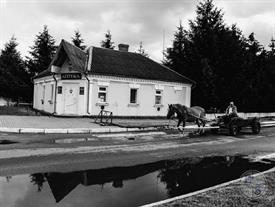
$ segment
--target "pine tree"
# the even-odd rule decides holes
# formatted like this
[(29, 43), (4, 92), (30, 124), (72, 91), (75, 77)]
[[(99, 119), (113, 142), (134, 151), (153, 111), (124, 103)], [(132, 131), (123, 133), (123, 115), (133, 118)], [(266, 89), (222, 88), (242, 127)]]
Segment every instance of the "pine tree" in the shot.
[(149, 56), (145, 51), (143, 47), (143, 45), (142, 40), (139, 45), (139, 48), (137, 52), (143, 56), (145, 57), (149, 57)]
[(270, 44), (268, 45), (270, 49), (270, 52), (269, 53), (271, 54), (269, 55), (275, 57), (275, 39), (272, 37)]
[(110, 32), (110, 31), (109, 29), (105, 35), (105, 40), (102, 40), (101, 43), (101, 47), (106, 48), (113, 49), (115, 48), (114, 43), (113, 41), (112, 43), (112, 36)]
[(27, 72), (24, 62), (20, 54), (17, 49), (18, 44), (14, 35), (5, 45), (3, 50), (1, 50), (0, 61), (0, 96), (2, 96), (16, 100), (20, 99), (29, 100), (32, 94), (31, 95), (32, 89), (31, 91), (32, 86), (30, 76)]
[(83, 46), (84, 41), (85, 40), (81, 38), (81, 34), (80, 34), (79, 30), (75, 30), (74, 33), (74, 37), (72, 37), (72, 42), (74, 45), (82, 50), (83, 50), (87, 47), (84, 45)]
[(184, 65), (184, 52), (185, 42), (186, 44), (188, 40), (186, 38), (186, 31), (184, 31), (184, 29), (181, 23), (182, 22), (180, 22), (176, 32), (175, 31), (174, 37), (173, 44), (171, 48), (168, 48), (164, 55), (165, 55), (165, 59), (163, 63), (167, 66), (180, 73), (183, 74), (187, 75), (186, 72), (182, 66)]
[(185, 31), (180, 23), (174, 36), (174, 39), (172, 47), (167, 49), (164, 64), (176, 71), (192, 79), (197, 83), (192, 95), (192, 105), (200, 105), (206, 108), (216, 107), (223, 110), (227, 105), (229, 100), (237, 100), (240, 95), (239, 91), (240, 85), (235, 81), (243, 78), (241, 74), (240, 74), (244, 67), (245, 45), (243, 36), (240, 30), (234, 25), (228, 27), (223, 20), (223, 14), (221, 10), (215, 7), (212, 0), (204, 0), (198, 4), (196, 11), (196, 18), (189, 21), (189, 29)]
[(32, 75), (36, 75), (40, 72), (48, 68), (53, 57), (55, 53), (57, 47), (56, 47), (54, 38), (50, 35), (48, 29), (46, 25), (44, 25), (43, 31), (39, 33), (36, 37), (34, 41), (34, 46), (31, 47), (30, 56), (31, 57), (27, 57), (27, 63), (28, 69)]

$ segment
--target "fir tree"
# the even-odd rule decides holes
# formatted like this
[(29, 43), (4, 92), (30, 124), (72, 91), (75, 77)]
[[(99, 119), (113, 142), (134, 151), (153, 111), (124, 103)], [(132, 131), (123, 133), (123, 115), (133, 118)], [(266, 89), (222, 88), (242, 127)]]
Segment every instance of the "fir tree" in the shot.
[(30, 80), (30, 76), (27, 72), (24, 62), (20, 54), (17, 49), (18, 44), (14, 35), (5, 45), (3, 50), (1, 50), (0, 61), (0, 86), (1, 84), (0, 91), (0, 96), (2, 96), (16, 100), (20, 99), (29, 100), (32, 95), (31, 92), (32, 85)]
[(268, 45), (270, 49), (270, 55), (275, 57), (275, 39), (272, 37), (270, 44)]
[(197, 83), (192, 95), (192, 105), (200, 105), (206, 108), (216, 107), (223, 109), (228, 104), (227, 102), (231, 99), (237, 98), (238, 94), (238, 84), (234, 81), (238, 78), (243, 66), (244, 46), (240, 32), (234, 25), (231, 27), (226, 26), (223, 20), (223, 15), (222, 11), (214, 6), (212, 0), (206, 0), (199, 3), (196, 10), (197, 15), (195, 19), (189, 21), (189, 30), (184, 30), (181, 24), (181, 22), (174, 36), (174, 39), (172, 47), (167, 49), (164, 64), (176, 71), (192, 79)]
[(81, 34), (80, 34), (79, 30), (75, 30), (77, 31), (74, 31), (74, 37), (72, 37), (72, 42), (74, 45), (82, 50), (83, 50), (87, 47), (84, 45), (83, 46), (84, 41), (85, 40), (81, 38)]
[(105, 48), (114, 49), (115, 45), (114, 47), (114, 42), (112, 42), (112, 36), (109, 29), (105, 35), (105, 40), (102, 40), (101, 43), (101, 47)]
[(186, 33), (181, 23), (182, 22), (180, 22), (176, 32), (175, 31), (173, 43), (171, 48), (168, 48), (165, 54), (165, 58), (164, 63), (165, 65), (182, 74), (186, 72), (187, 71), (182, 71), (183, 68), (182, 67), (184, 56), (184, 43), (188, 42), (187, 41), (186, 37)]
[(48, 29), (46, 25), (44, 25), (43, 31), (39, 33), (36, 37), (34, 41), (34, 46), (31, 47), (30, 56), (31, 57), (27, 57), (27, 63), (28, 69), (32, 75), (36, 75), (40, 72), (48, 68), (56, 50), (55, 40), (54, 39), (49, 33)]

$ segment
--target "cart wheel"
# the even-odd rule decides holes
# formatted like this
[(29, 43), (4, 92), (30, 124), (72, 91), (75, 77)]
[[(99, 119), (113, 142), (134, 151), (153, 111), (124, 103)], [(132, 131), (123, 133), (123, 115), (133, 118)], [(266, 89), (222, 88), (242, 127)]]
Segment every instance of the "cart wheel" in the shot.
[(230, 135), (235, 136), (238, 134), (238, 126), (234, 125), (231, 125), (229, 129), (229, 131)]
[(261, 129), (260, 123), (256, 122), (258, 123), (254, 123), (252, 127), (252, 133), (255, 134), (259, 134)]

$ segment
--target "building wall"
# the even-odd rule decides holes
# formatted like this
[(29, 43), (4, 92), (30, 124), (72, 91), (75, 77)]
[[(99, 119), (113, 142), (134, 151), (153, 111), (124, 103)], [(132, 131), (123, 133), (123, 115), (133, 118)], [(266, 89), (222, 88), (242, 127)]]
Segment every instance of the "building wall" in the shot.
[[(61, 80), (60, 74), (55, 76), (57, 80), (57, 88), (62, 86), (62, 90), (60, 94), (55, 92), (55, 80), (50, 76), (34, 80), (34, 108), (43, 111), (50, 113), (54, 113), (54, 106), (55, 94), (56, 94), (56, 115), (77, 115), (81, 116), (88, 115), (98, 115), (101, 109), (103, 105), (105, 110), (112, 111), (114, 116), (165, 116), (167, 112), (168, 104), (173, 104), (178, 103), (190, 106), (191, 86), (184, 84), (145, 80), (126, 78), (119, 78), (103, 76), (88, 76), (90, 81), (89, 104), (87, 103), (88, 97), (88, 82), (84, 75), (83, 75), (81, 80)], [(105, 103), (100, 102), (98, 97), (99, 87), (107, 87), (107, 102)], [(130, 104), (130, 88), (137, 88), (137, 104)], [(156, 88), (162, 91), (162, 101), (160, 105), (155, 105)], [(70, 98), (70, 90), (74, 90), (74, 98)], [(84, 94), (80, 95), (80, 87), (84, 87)]]
[[(98, 76), (92, 76), (88, 77), (92, 80), (92, 87), (90, 103), (91, 115), (97, 115), (100, 111), (103, 105), (105, 110), (112, 111), (114, 116), (165, 116), (167, 113), (168, 104), (173, 104), (178, 103), (190, 106), (191, 89), (191, 85), (158, 81), (153, 81), (125, 78), (114, 78)], [(98, 98), (98, 91), (100, 86), (107, 87), (107, 103), (101, 103)], [(137, 104), (130, 104), (130, 91), (131, 87), (137, 88)], [(155, 99), (156, 89), (161, 89), (162, 93), (162, 101), (161, 105), (155, 105)]]
[[(34, 80), (34, 91), (33, 104), (35, 109), (51, 113), (56, 113), (56, 115), (77, 115), (81, 116), (88, 115), (98, 115), (103, 105), (105, 110), (112, 111), (114, 116), (165, 116), (167, 112), (168, 104), (180, 103), (190, 107), (191, 89), (191, 85), (185, 84), (158, 81), (127, 78), (93, 75), (86, 76), (82, 73), (82, 79), (78, 80), (62, 80), (60, 72), (63, 73), (77, 73), (79, 72), (72, 69), (68, 60), (67, 59), (60, 68), (56, 67), (55, 70), (56, 74), (54, 80), (53, 76), (49, 76), (40, 78)], [(99, 87), (106, 87), (107, 91), (107, 102), (105, 103), (100, 102), (98, 97)], [(130, 104), (130, 88), (137, 88), (137, 104)], [(157, 89), (162, 91), (162, 101), (160, 105), (155, 105), (156, 88)], [(90, 81), (89, 97), (88, 94), (88, 82), (87, 77)], [(80, 94), (80, 86), (84, 90), (84, 94)], [(56, 107), (54, 103), (56, 99)], [(55, 80), (55, 79), (57, 80), (57, 86)]]
[(43, 111), (50, 113), (53, 113), (54, 111), (54, 106), (55, 86), (55, 82), (53, 78), (51, 77), (45, 77), (45, 78), (34, 80), (34, 89), (33, 106), (35, 109)]

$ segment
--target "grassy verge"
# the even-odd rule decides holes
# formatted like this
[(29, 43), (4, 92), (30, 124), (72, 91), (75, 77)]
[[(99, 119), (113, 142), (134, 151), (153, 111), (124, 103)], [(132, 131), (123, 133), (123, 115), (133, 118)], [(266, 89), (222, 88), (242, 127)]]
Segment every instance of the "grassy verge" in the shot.
[(13, 106), (0, 106), (0, 115), (31, 115), (29, 116), (37, 115), (35, 111), (31, 108), (29, 107)]
[[(275, 206), (275, 171), (257, 176), (257, 180), (253, 185), (249, 184), (248, 185), (245, 181), (241, 181), (222, 187), (199, 194), (189, 197), (177, 200), (164, 204), (157, 206), (160, 207), (177, 207), (181, 206), (210, 207), (221, 207), (219, 206), (228, 207), (236, 207), (240, 206), (249, 207), (253, 206), (262, 207), (271, 207)], [(256, 190), (259, 190), (258, 196), (254, 193), (250, 193)]]

